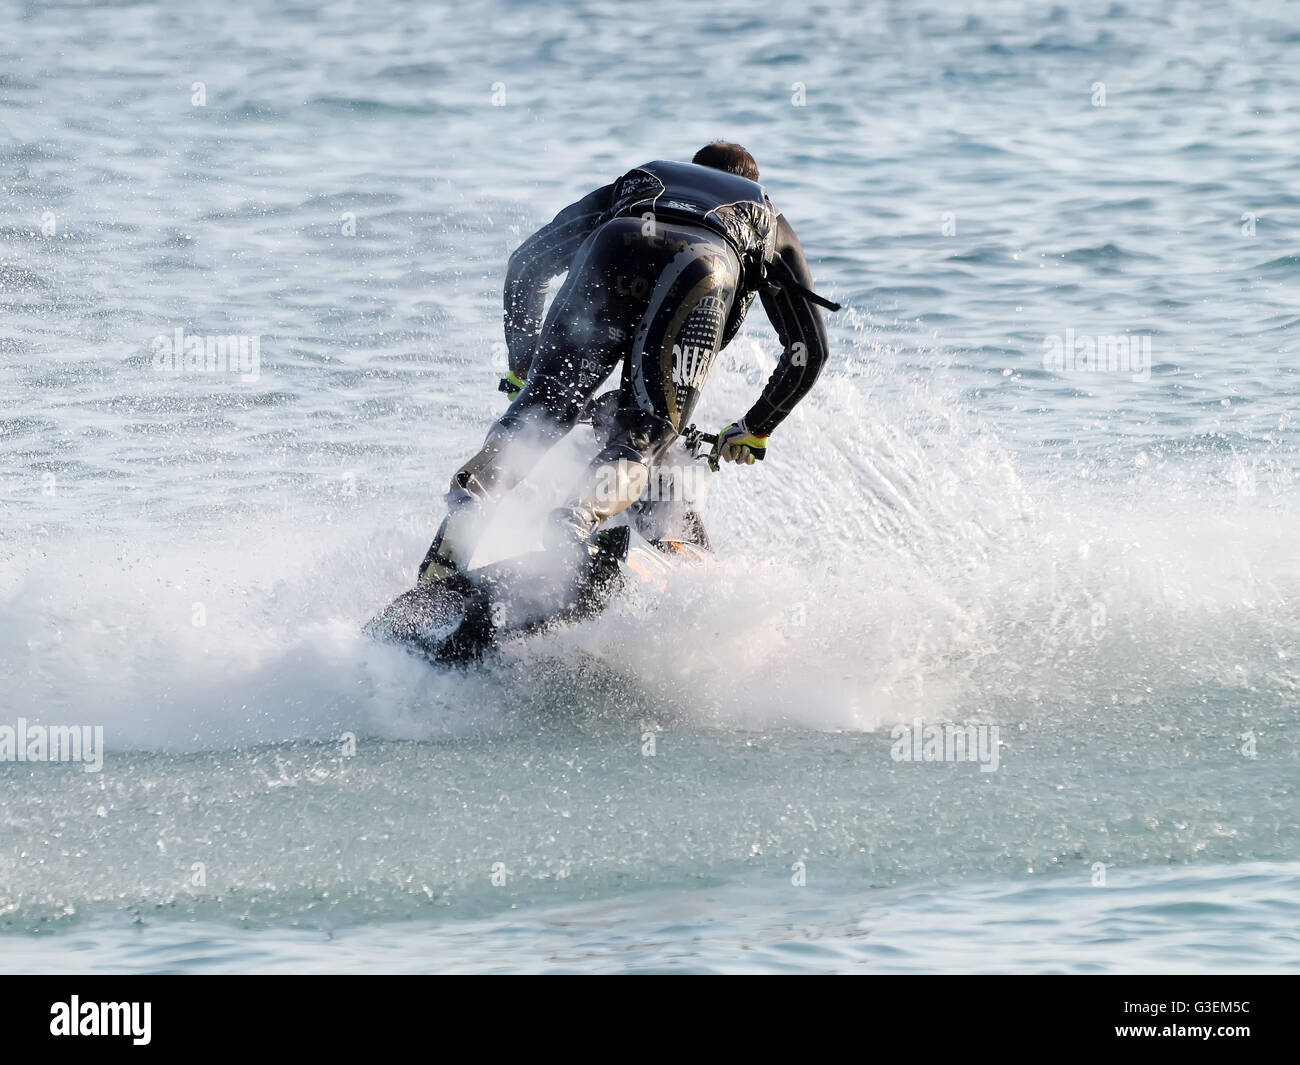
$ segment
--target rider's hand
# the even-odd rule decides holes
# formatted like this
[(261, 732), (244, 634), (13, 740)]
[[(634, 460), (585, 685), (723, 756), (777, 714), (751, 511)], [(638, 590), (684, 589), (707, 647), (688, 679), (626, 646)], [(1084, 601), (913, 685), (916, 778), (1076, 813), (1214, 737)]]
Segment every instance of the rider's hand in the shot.
[(719, 432), (717, 449), (720, 457), (723, 461), (751, 464), (757, 459), (761, 461), (764, 457), (769, 437), (754, 435), (746, 426), (743, 419), (729, 425)]
[(526, 382), (512, 371), (508, 370), (507, 375), (501, 379), (498, 386), (498, 390), (506, 394), (507, 397), (512, 403)]

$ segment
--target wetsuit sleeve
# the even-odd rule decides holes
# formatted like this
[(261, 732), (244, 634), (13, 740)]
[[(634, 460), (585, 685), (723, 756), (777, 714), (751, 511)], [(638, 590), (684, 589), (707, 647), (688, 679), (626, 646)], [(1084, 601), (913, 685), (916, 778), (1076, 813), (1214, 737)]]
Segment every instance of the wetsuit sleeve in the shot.
[(611, 184), (598, 189), (561, 211), (552, 221), (528, 238), (510, 257), (504, 291), (504, 325), (510, 370), (520, 377), (526, 377), (532, 358), (534, 346), (541, 329), (546, 296), (552, 278), (568, 269), (576, 250), (600, 223), (609, 206), (613, 188)]
[[(779, 264), (774, 271), (778, 285), (761, 290), (762, 303), (783, 347), (782, 355), (761, 396), (745, 417), (746, 426), (756, 435), (766, 435), (776, 428), (810, 389), (821, 372), (827, 358), (828, 340), (820, 309), (801, 293), (780, 285), (781, 270)], [(780, 214), (777, 221), (777, 238), (775, 251), (796, 281), (809, 291), (813, 288), (811, 273), (797, 237), (784, 216)]]

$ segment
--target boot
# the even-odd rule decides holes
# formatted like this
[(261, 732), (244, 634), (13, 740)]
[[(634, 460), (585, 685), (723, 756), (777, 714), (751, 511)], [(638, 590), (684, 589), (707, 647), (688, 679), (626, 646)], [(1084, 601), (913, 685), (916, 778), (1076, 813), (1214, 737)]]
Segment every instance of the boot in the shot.
[(481, 506), (471, 497), (465, 496), (452, 502), (451, 508), (441, 524), (420, 566), (417, 584), (428, 584), (443, 581), (466, 568), (472, 555), (482, 517)]

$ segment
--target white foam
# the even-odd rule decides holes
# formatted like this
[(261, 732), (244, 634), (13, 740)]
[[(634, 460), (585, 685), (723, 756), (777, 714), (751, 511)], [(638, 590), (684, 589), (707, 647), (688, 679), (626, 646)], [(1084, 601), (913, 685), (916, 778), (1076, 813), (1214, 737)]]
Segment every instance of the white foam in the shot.
[[(0, 563), (0, 636), (11, 649), (5, 664), (8, 715), (105, 725), (109, 747), (208, 748), (296, 738), (329, 739), (346, 730), (416, 738), (497, 723), (569, 700), (591, 709), (578, 688), (595, 683), (626, 712), (747, 728), (873, 729), (919, 715), (929, 720), (1059, 711), (1099, 693), (1133, 692), (1186, 682), (1254, 686), (1293, 699), (1300, 685), (1294, 659), (1300, 627), (1300, 566), (1293, 549), (1296, 514), (1290, 498), (1243, 491), (1229, 454), (1220, 469), (1136, 469), (1122, 477), (1072, 477), (1064, 466), (1022, 470), (993, 435), (932, 382), (889, 380), (888, 353), (868, 350), (852, 371), (831, 373), (774, 437), (768, 462), (748, 469), (727, 468), (712, 482), (708, 520), (720, 562), (679, 579), (667, 598), (647, 602), (630, 597), (599, 619), (547, 635), (470, 671), (439, 671), (359, 636), (358, 625), (409, 582), (432, 532), (428, 521), (373, 506), (341, 510), (328, 520), (220, 518), (206, 528), (56, 538)], [(541, 512), (556, 502), (583, 458), (589, 433), (561, 447), (540, 473), (550, 490), (512, 500), (490, 547), (496, 553), (535, 545)], [(721, 424), (741, 413), (771, 368), (767, 350), (744, 340), (728, 350), (709, 387), (701, 424)], [(604, 679), (572, 670), (595, 657)]]

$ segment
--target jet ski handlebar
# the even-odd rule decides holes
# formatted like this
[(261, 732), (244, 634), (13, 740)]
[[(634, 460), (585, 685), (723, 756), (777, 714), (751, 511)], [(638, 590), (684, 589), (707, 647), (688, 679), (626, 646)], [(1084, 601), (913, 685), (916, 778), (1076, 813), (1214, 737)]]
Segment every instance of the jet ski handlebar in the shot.
[(707, 455), (708, 465), (713, 472), (717, 472), (719, 468), (718, 435), (704, 432), (699, 429), (692, 423), (679, 436), (692, 458), (701, 457), (700, 447), (705, 444), (711, 448)]
[[(716, 472), (719, 468), (718, 434), (704, 432), (692, 424), (679, 433), (679, 438), (692, 458), (706, 457), (711, 469)], [(596, 429), (598, 435), (612, 427), (619, 397), (616, 389), (590, 400), (577, 422), (590, 424)], [(755, 452), (755, 458), (763, 458), (762, 453)], [(701, 450), (705, 447), (712, 449), (706, 453)]]
[(716, 447), (718, 442), (718, 434), (712, 434), (701, 431), (693, 423), (680, 434), (685, 445), (692, 448), (702, 444)]

